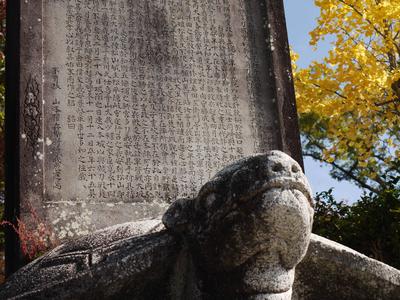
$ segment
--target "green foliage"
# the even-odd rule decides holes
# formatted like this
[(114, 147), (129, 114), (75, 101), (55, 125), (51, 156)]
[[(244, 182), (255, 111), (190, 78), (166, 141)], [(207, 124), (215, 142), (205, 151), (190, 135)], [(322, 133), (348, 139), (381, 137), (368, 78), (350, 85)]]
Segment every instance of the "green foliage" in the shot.
[(332, 189), (317, 194), (315, 200), (315, 212), (313, 228), (314, 232), (329, 239), (335, 240), (340, 243), (343, 243), (343, 232), (347, 229), (343, 227), (345, 227), (346, 223), (346, 217), (348, 217), (350, 210), (350, 206), (346, 205), (343, 201), (339, 202), (336, 202), (332, 194)]
[(384, 262), (397, 268), (400, 268), (400, 191), (393, 186), (388, 188), (378, 194), (371, 193), (363, 195), (359, 201), (352, 205), (347, 205), (343, 201), (337, 202), (332, 195), (332, 189), (328, 191), (317, 194), (316, 199), (316, 211), (313, 232), (338, 242), (376, 259)]

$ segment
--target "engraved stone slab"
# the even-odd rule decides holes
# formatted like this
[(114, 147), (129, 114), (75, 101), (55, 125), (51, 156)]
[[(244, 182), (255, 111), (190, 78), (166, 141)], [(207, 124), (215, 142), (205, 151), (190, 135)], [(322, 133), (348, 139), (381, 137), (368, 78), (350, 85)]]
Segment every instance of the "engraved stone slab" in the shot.
[(195, 196), (195, 192), (220, 168), (241, 157), (273, 149), (283, 150), (300, 160), (300, 150), (290, 66), (282, 5), (281, 1), (241, 0), (135, 0), (22, 0), (10, 7), (20, 28), (16, 34), (19, 57), (19, 80), (16, 88), (18, 120), (11, 131), (19, 137), (15, 163), (18, 173), (12, 185), (16, 189), (21, 220), (35, 229), (35, 218), (46, 221), (59, 239), (82, 235), (113, 224), (154, 217), (162, 214), (170, 203), (178, 198)]

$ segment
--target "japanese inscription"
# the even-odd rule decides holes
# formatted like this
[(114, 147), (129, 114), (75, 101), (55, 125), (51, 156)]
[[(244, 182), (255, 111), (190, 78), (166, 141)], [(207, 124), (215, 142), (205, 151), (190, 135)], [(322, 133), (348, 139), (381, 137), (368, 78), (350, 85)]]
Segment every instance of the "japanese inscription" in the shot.
[(41, 123), (33, 153), (38, 166), (30, 177), (42, 180), (39, 191), (45, 217), (49, 219), (57, 235), (61, 239), (87, 233), (93, 230), (117, 223), (154, 217), (162, 213), (171, 202), (178, 198), (194, 196), (200, 186), (211, 178), (218, 169), (237, 159), (256, 153), (279, 148), (279, 123), (271, 67), (271, 46), (268, 34), (265, 1), (253, 0), (136, 0), (43, 0), (40, 19), (42, 55), (41, 59), (42, 81), (34, 95), (40, 95), (42, 103), (36, 110), (44, 115), (38, 118)]

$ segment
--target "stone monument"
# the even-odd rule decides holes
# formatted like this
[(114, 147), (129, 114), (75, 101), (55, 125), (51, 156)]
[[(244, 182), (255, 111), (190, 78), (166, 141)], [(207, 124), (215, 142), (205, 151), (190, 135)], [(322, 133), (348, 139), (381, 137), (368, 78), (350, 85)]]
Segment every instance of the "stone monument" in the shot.
[[(14, 273), (0, 289), (0, 299), (264, 299), (268, 300), (313, 299), (397, 299), (400, 292), (400, 272), (343, 246), (311, 234), (313, 211), (312, 195), (302, 170), (301, 155), (282, 0), (136, 0), (18, 0), (8, 2), (7, 25), (11, 29), (7, 35), (7, 188), (6, 217), (10, 221), (35, 230), (35, 220), (42, 219), (64, 243)], [(8, 229), (6, 255), (9, 275), (22, 264), (15, 233)]]
[[(194, 197), (199, 189), (216, 171), (242, 157), (274, 149), (285, 151), (302, 164), (293, 88), (282, 1), (270, 0), (195, 0), (191, 1), (169, 0), (87, 0), (18, 0), (8, 4), (9, 41), (8, 50), (15, 56), (8, 75), (7, 125), (8, 145), (7, 205), (6, 210), (7, 219), (15, 223), (17, 218), (34, 232), (37, 228), (36, 219), (42, 220), (61, 241), (115, 224), (160, 216), (172, 202), (179, 198)], [(20, 261), (15, 250), (19, 243), (10, 229), (7, 235), (7, 261)]]

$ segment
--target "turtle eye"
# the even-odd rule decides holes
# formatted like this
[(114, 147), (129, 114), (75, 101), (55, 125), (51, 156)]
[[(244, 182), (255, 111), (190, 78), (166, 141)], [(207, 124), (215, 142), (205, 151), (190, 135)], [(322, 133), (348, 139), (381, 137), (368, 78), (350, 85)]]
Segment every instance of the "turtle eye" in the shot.
[(283, 165), (280, 163), (275, 163), (272, 168), (272, 171), (275, 172), (279, 172), (283, 170)]
[(294, 164), (293, 164), (291, 169), (293, 173), (298, 173), (300, 170), (298, 166)]

